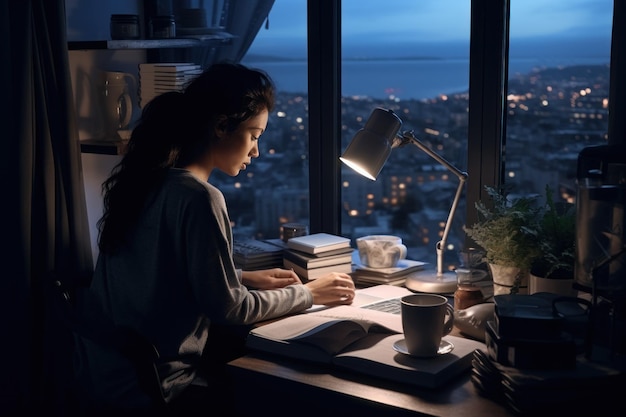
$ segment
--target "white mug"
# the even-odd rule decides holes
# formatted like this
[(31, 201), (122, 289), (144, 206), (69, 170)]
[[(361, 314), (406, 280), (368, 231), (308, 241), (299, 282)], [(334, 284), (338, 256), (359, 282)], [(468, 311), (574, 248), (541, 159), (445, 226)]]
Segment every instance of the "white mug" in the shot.
[(387, 235), (371, 235), (362, 237), (356, 239), (358, 249), (361, 262), (365, 266), (373, 268), (387, 268), (396, 266), (400, 259), (405, 259), (407, 254), (407, 248), (402, 242), (401, 238), (397, 236)]
[(100, 78), (100, 86), (101, 104), (105, 133), (110, 136), (115, 136), (120, 129), (125, 129), (129, 126), (133, 112), (133, 106), (130, 94), (131, 88), (129, 80), (136, 86), (136, 78), (132, 74), (123, 72), (113, 71), (103, 71)]

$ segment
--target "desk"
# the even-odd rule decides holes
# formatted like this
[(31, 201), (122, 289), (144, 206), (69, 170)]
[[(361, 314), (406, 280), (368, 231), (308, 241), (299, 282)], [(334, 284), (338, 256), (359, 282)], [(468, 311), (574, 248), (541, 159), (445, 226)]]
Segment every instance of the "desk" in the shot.
[[(244, 416), (274, 415), (300, 417), (304, 416), (327, 417), (336, 415), (347, 416), (431, 416), (496, 417), (513, 415), (506, 407), (479, 395), (470, 378), (470, 369), (441, 388), (436, 389), (422, 388), (338, 369), (327, 365), (302, 361), (261, 352), (249, 352), (229, 362), (226, 367), (235, 389), (237, 410)], [(462, 337), (455, 325), (451, 334)]]
[(243, 356), (228, 363), (227, 368), (236, 389), (236, 409), (244, 416), (306, 416), (327, 417), (336, 415), (349, 416), (434, 416), (493, 417), (514, 415), (508, 409), (478, 394), (470, 379), (470, 371), (452, 380), (446, 387), (432, 390), (410, 386), (330, 368), (326, 366), (255, 352)]

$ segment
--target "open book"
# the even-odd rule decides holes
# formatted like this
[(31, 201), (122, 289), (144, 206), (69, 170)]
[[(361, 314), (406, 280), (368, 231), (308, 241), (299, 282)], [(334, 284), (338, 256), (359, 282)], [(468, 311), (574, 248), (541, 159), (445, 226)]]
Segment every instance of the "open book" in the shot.
[(403, 339), (401, 318), (399, 314), (393, 314), (351, 306), (340, 306), (319, 311), (291, 316), (254, 328), (247, 337), (247, 348), (302, 360), (323, 363), (357, 372), (414, 385), (433, 388), (439, 386), (460, 373), (471, 368), (472, 353), (476, 349), (485, 349), (485, 345), (481, 342), (449, 335), (444, 338), (446, 342), (453, 345), (452, 352), (432, 358), (415, 358), (396, 351), (393, 345)]

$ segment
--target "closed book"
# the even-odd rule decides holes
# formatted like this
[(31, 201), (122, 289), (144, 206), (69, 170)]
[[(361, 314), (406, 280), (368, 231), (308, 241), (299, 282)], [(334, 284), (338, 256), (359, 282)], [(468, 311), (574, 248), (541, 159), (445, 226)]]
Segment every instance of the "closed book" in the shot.
[(315, 268), (342, 263), (352, 263), (352, 247), (350, 251), (323, 257), (318, 257), (298, 251), (288, 249), (283, 252), (283, 258), (288, 260), (304, 268), (310, 269)]
[(563, 319), (555, 311), (552, 304), (554, 294), (542, 293), (530, 294), (504, 294), (494, 296), (495, 330), (500, 337), (510, 340), (538, 340), (559, 339), (562, 331)]
[(300, 278), (307, 280), (313, 280), (332, 272), (344, 273), (348, 273), (352, 272), (352, 264), (349, 262), (326, 266), (318, 268), (309, 269), (305, 268), (286, 259), (283, 259), (284, 268), (289, 269), (293, 269)]
[(320, 254), (329, 251), (342, 248), (350, 247), (350, 239), (336, 235), (324, 233), (317, 233), (313, 234), (301, 236), (292, 238), (287, 241), (287, 246), (292, 249), (299, 250), (306, 253), (313, 254)]
[(405, 283), (407, 276), (403, 276), (391, 278), (384, 278), (372, 276), (360, 275), (356, 275), (353, 271), (352, 276), (354, 282), (363, 285), (379, 285), (383, 284), (392, 285), (402, 285)]
[(576, 363), (577, 349), (573, 338), (565, 333), (562, 333), (561, 337), (557, 339), (551, 338), (547, 340), (522, 340), (518, 339), (508, 340), (501, 338), (498, 334), (493, 321), (487, 321), (485, 336), (485, 342), (487, 346), (487, 350), (491, 358), (503, 365), (510, 366), (522, 369), (570, 369), (575, 367)]
[[(338, 249), (329, 250), (313, 254), (307, 254), (308, 255), (316, 258), (320, 258), (330, 256), (349, 253), (351, 254), (356, 251), (352, 247), (348, 245), (349, 246), (342, 247)], [(306, 254), (306, 252), (298, 251), (294, 249), (290, 249), (292, 250), (300, 253), (304, 253)]]
[(393, 279), (386, 280), (382, 280), (375, 278), (370, 280), (369, 277), (356, 277), (352, 275), (354, 282), (361, 287), (370, 287), (378, 285), (384, 285), (403, 286), (406, 281), (406, 277), (397, 278)]

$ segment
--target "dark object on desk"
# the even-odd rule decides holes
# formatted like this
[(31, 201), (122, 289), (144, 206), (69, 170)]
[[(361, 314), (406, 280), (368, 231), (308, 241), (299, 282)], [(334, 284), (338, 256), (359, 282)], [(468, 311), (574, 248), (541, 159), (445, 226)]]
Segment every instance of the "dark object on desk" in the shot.
[(505, 405), (519, 415), (565, 415), (572, 416), (587, 415), (591, 416), (602, 415), (622, 415), (626, 408), (623, 398), (623, 388), (626, 381), (626, 372), (598, 363), (590, 362), (581, 357), (577, 358), (575, 368), (562, 370), (523, 370), (499, 364), (482, 351), (476, 350), (473, 355), (471, 380), (481, 395)]
[(577, 351), (575, 343), (573, 338), (565, 333), (558, 338), (553, 337), (547, 340), (506, 339), (499, 336), (496, 329), (493, 321), (487, 321), (486, 336), (485, 342), (487, 346), (487, 350), (491, 358), (500, 364), (521, 369), (571, 369), (575, 367)]
[[(536, 293), (532, 295), (499, 295), (494, 297), (495, 310), (494, 321), (487, 323), (486, 334), (486, 342), (491, 358), (500, 364), (522, 369), (569, 369), (575, 366), (576, 356), (582, 348), (583, 343), (579, 336), (583, 331), (576, 329), (588, 326), (587, 311), (582, 305), (588, 305), (586, 300), (570, 297), (560, 297), (555, 294), (545, 293)], [(581, 349), (577, 347), (577, 339)]]
[(507, 339), (525, 339), (530, 340), (534, 339), (541, 340), (559, 338), (562, 328), (562, 318), (554, 310), (552, 305), (553, 295), (540, 293), (531, 295), (494, 295), (495, 313), (495, 328), (500, 337)]
[(286, 243), (290, 239), (295, 237), (304, 236), (308, 234), (308, 226), (304, 224), (296, 223), (285, 223), (281, 225), (280, 232), (281, 240)]

